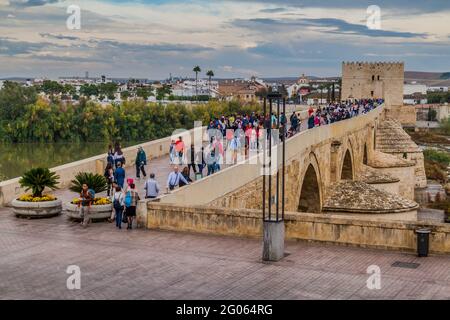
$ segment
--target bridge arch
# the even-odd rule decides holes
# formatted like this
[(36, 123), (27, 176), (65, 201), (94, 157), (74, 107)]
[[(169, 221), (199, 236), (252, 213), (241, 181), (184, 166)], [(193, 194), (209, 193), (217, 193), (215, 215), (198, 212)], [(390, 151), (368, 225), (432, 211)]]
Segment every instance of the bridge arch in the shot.
[(306, 169), (300, 182), (300, 193), (298, 197), (299, 200), (298, 209), (299, 212), (306, 212), (317, 213), (321, 212), (322, 206), (322, 196), (321, 179), (319, 167), (317, 159), (314, 153), (310, 153), (304, 163)]
[(341, 180), (353, 180), (354, 178), (354, 164), (352, 154), (350, 151), (352, 149), (348, 148), (345, 153), (343, 159), (341, 168)]

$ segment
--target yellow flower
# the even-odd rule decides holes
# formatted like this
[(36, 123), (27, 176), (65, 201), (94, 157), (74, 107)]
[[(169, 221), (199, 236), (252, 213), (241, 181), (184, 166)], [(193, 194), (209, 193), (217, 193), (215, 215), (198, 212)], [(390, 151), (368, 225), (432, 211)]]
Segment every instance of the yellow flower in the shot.
[(96, 198), (95, 200), (94, 198), (94, 203), (92, 204), (97, 205), (104, 205), (111, 204), (111, 202), (109, 198)]
[(51, 195), (45, 195), (41, 197), (34, 197), (30, 194), (23, 194), (25, 195), (21, 195), (18, 199), (19, 201), (32, 202), (38, 202), (53, 201), (57, 199), (55, 196)]

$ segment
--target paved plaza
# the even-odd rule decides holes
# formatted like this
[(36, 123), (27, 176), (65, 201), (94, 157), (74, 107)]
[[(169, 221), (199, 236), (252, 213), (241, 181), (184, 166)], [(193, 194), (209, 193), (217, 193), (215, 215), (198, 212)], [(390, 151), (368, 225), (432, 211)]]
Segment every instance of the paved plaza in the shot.
[[(382, 299), (450, 299), (450, 256), (431, 256), (427, 258), (418, 258), (413, 254), (329, 245), (298, 242), (288, 242), (286, 250), (289, 254), (283, 261), (269, 264), (260, 262), (262, 245), (260, 240), (146, 230), (118, 230), (110, 223), (96, 223), (85, 229), (63, 216), (40, 220), (16, 219), (8, 208), (0, 208), (0, 299)], [(69, 265), (78, 265), (81, 271), (81, 290), (68, 290), (65, 283), (70, 275), (65, 271)], [(369, 265), (378, 265), (381, 270), (381, 290), (369, 290), (365, 284), (369, 276), (366, 272)], [(421, 264), (415, 269), (392, 267), (396, 261)]]

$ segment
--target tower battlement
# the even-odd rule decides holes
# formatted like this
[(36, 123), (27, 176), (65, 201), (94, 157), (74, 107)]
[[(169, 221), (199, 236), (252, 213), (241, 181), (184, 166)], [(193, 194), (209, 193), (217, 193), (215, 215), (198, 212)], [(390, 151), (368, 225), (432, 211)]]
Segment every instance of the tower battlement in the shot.
[(393, 65), (404, 66), (404, 62), (390, 61), (381, 61), (373, 62), (363, 61), (359, 61), (353, 62), (355, 61), (351, 61), (349, 62), (345, 61), (344, 60), (343, 65), (348, 65), (353, 66), (357, 65), (358, 66), (391, 66)]

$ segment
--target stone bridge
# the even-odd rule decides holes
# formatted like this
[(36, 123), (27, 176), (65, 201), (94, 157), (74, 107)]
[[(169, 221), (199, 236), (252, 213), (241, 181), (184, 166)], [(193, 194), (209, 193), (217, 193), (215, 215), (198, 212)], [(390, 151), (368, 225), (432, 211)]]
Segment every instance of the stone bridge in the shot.
[[(404, 158), (404, 153), (396, 155), (378, 152), (376, 143), (381, 131), (380, 124), (384, 118), (384, 107), (381, 106), (369, 113), (343, 121), (305, 131), (293, 137), (286, 142), (286, 182), (285, 197), (286, 211), (315, 213), (329, 212), (363, 213), (368, 214), (391, 213), (390, 217), (398, 217), (398, 213), (406, 213), (413, 218), (418, 205), (414, 202), (415, 168), (417, 161)], [(161, 198), (161, 203), (168, 203), (184, 205), (203, 205), (214, 207), (240, 209), (262, 209), (262, 177), (260, 176), (261, 166), (248, 160), (243, 162)], [(392, 121), (391, 126), (397, 125)], [(423, 167), (423, 163), (418, 165)]]
[[(286, 141), (285, 237), (292, 240), (313, 241), (415, 252), (417, 240), (416, 229), (423, 227), (431, 228), (430, 251), (437, 253), (450, 253), (450, 227), (442, 222), (423, 221), (417, 214), (418, 205), (414, 200), (415, 189), (426, 185), (422, 153), (402, 128), (398, 121), (387, 118), (386, 106), (380, 106), (367, 114), (302, 132)], [(255, 165), (255, 159), (251, 158), (162, 197), (156, 202), (142, 201), (138, 207), (138, 225), (145, 228), (207, 233), (248, 237), (262, 237), (262, 187), (261, 165)]]

